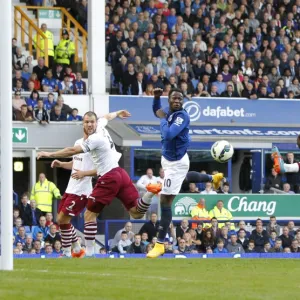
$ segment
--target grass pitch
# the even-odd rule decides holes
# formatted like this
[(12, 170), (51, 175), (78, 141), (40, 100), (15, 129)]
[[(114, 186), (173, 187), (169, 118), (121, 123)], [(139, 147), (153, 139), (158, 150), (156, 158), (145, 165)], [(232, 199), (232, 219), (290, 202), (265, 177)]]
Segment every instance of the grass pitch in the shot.
[(300, 299), (299, 289), (300, 285), (300, 260), (287, 259), (181, 259), (92, 259), (25, 259), (15, 260), (15, 272), (0, 272), (0, 299), (31, 299), (71, 300), (75, 299), (128, 300), (138, 300), (149, 299), (153, 300), (204, 299), (242, 299), (279, 299)]

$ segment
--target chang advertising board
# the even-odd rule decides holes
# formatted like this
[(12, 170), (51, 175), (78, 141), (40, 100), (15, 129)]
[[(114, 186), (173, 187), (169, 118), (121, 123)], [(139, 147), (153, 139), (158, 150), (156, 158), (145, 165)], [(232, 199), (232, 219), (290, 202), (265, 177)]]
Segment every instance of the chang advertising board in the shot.
[(230, 211), (235, 219), (239, 219), (243, 218), (247, 219), (264, 218), (268, 218), (273, 215), (279, 218), (287, 218), (300, 219), (300, 199), (299, 195), (272, 195), (264, 194), (266, 195), (254, 194), (224, 194), (212, 195), (190, 194), (179, 194), (173, 202), (172, 207), (173, 218), (176, 219), (189, 218), (192, 209), (197, 205), (200, 198), (204, 198), (206, 201), (206, 209), (209, 211), (214, 208), (218, 200), (222, 200), (224, 203), (224, 207)]
[[(290, 112), (300, 111), (300, 101), (294, 100), (293, 101), (268, 99), (266, 100), (233, 99), (221, 98), (194, 98), (190, 101), (186, 100), (184, 103), (184, 107), (189, 114), (191, 119), (191, 123), (201, 122), (201, 124), (209, 123), (218, 124), (230, 123), (239, 124), (243, 123), (252, 124), (268, 124), (287, 125), (291, 126), (295, 125), (299, 126), (299, 115)], [(126, 121), (127, 123), (136, 122), (143, 124), (151, 122), (158, 123), (158, 119), (154, 116), (152, 108), (153, 97), (145, 96), (109, 96), (110, 111), (116, 111), (125, 108), (130, 111), (132, 116)], [(168, 102), (166, 96), (161, 98), (162, 107), (168, 107)]]

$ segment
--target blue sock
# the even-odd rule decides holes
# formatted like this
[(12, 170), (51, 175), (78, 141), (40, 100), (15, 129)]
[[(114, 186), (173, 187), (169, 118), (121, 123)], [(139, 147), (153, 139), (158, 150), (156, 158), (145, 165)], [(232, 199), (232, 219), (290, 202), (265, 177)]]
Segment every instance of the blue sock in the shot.
[(167, 232), (169, 228), (170, 224), (172, 220), (172, 211), (170, 206), (166, 206), (163, 204), (161, 204), (161, 218), (159, 226), (158, 238), (158, 242), (160, 243), (164, 243)]
[(198, 183), (207, 182), (211, 182), (213, 179), (212, 175), (207, 174), (203, 174), (195, 171), (191, 171), (189, 172), (188, 172), (186, 177), (186, 181), (190, 183)]

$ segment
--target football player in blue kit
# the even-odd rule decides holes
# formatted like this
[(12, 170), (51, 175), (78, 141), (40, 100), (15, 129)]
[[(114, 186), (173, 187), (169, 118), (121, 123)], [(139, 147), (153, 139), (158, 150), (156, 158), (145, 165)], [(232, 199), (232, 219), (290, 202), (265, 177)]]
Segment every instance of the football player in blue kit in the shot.
[(158, 240), (154, 248), (146, 256), (150, 258), (156, 258), (164, 253), (164, 241), (170, 224), (172, 220), (172, 212), (171, 208), (173, 200), (179, 192), (183, 182), (186, 180), (189, 182), (203, 182), (212, 181), (215, 189), (218, 189), (223, 178), (223, 174), (219, 173), (215, 175), (209, 175), (196, 172), (188, 172), (190, 164), (189, 157), (187, 153), (190, 143), (189, 127), (190, 123), (190, 118), (188, 114), (183, 108), (184, 95), (180, 89), (175, 88), (170, 91), (168, 99), (169, 107), (162, 109), (160, 97), (163, 91), (159, 88), (154, 89), (153, 112), (160, 120), (160, 126), (162, 141), (162, 153), (161, 164), (165, 174), (164, 182), (162, 188), (157, 184), (148, 185), (147, 191), (157, 193), (161, 190), (160, 198), (161, 208), (161, 217), (158, 235)]

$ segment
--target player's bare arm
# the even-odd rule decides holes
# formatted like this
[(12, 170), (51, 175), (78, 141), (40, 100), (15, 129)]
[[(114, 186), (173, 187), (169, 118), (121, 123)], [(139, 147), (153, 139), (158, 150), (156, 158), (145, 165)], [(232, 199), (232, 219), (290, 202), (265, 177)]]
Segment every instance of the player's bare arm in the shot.
[(79, 180), (77, 179), (82, 179), (84, 177), (92, 177), (97, 176), (97, 171), (96, 169), (85, 171), (80, 171), (82, 170), (73, 169), (77, 172), (75, 172), (70, 176), (74, 179)]
[(61, 168), (69, 170), (72, 170), (73, 164), (73, 160), (68, 162), (62, 162), (58, 160), (54, 160), (51, 164), (51, 168)]
[(300, 135), (298, 135), (297, 140), (297, 145), (300, 150)]
[(126, 110), (120, 110), (118, 111), (109, 113), (103, 116), (103, 118), (108, 119), (106, 120), (110, 121), (118, 117), (118, 118), (122, 119), (126, 119), (131, 116), (130, 112), (129, 112)]
[[(154, 91), (154, 99), (156, 100), (160, 100), (161, 95), (162, 97), (163, 91), (163, 90), (159, 88), (156, 88), (152, 91)], [(159, 109), (155, 111), (155, 115), (159, 118), (165, 118), (166, 116), (166, 115), (162, 108)]]
[(54, 152), (39, 152), (37, 155), (37, 159), (44, 158), (61, 158), (70, 157), (77, 154), (82, 153), (83, 153), (81, 146), (77, 145), (78, 146), (64, 148), (64, 149)]

